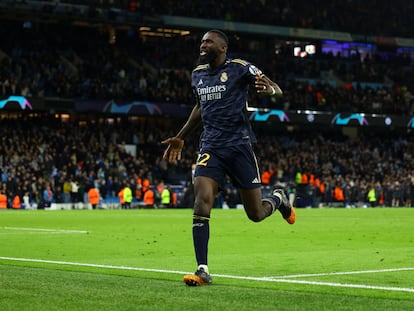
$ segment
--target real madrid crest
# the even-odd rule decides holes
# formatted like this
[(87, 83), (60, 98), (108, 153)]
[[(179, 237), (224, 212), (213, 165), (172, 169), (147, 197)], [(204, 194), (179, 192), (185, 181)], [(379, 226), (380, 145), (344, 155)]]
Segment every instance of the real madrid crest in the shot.
[(228, 76), (226, 72), (223, 72), (220, 77), (220, 81), (224, 83), (225, 82), (228, 80)]

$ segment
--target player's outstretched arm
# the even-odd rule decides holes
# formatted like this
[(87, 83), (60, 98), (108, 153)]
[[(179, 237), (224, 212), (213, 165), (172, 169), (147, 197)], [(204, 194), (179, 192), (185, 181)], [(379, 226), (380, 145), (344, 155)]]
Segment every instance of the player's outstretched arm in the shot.
[(272, 96), (280, 96), (284, 95), (279, 85), (266, 76), (267, 75), (257, 73), (256, 75), (256, 79), (255, 84), (256, 92), (259, 93), (266, 94)]
[(178, 160), (181, 160), (181, 156), (182, 150), (184, 146), (184, 137), (185, 137), (200, 124), (201, 120), (201, 115), (200, 108), (198, 104), (196, 104), (193, 109), (188, 119), (184, 125), (176, 136), (168, 138), (160, 143), (167, 145), (167, 147), (163, 155), (163, 159), (168, 160), (169, 163), (172, 163)]

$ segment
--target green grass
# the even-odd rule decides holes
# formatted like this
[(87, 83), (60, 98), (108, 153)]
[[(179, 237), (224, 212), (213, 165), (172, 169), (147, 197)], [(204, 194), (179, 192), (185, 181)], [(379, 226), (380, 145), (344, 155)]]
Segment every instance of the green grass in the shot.
[[(276, 215), (260, 223), (251, 223), (242, 210), (212, 210), (209, 268), (213, 276), (213, 286), (194, 288), (186, 287), (182, 281), (183, 272), (194, 272), (196, 266), (194, 258), (191, 234), (191, 210), (118, 210), (60, 211), (0, 211), (0, 310), (189, 310), (195, 308), (199, 310), (414, 310), (414, 209), (405, 208), (359, 209), (327, 209), (298, 209), (298, 220), (294, 226), (286, 224), (280, 216)], [(281, 277), (270, 281), (264, 277)], [(352, 271), (357, 273), (331, 273)]]

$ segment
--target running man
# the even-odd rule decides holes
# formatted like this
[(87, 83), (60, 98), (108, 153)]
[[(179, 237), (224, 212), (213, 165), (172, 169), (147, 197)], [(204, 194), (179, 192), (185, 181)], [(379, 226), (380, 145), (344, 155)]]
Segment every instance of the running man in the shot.
[(239, 190), (246, 214), (251, 221), (258, 222), (273, 214), (277, 209), (289, 224), (293, 224), (296, 219), (296, 214), (285, 193), (279, 189), (274, 190), (270, 196), (262, 199), (260, 173), (252, 145), (256, 140), (247, 113), (247, 107), (248, 89), (252, 84), (255, 88), (256, 92), (273, 96), (281, 96), (282, 92), (279, 86), (248, 61), (227, 58), (228, 40), (226, 34), (219, 30), (210, 30), (202, 37), (199, 56), (199, 64), (192, 72), (192, 86), (195, 93), (196, 103), (188, 119), (176, 136), (166, 139), (161, 143), (167, 145), (163, 157), (171, 163), (181, 159), (181, 154), (184, 144), (184, 138), (190, 133), (202, 122), (203, 126), (203, 133), (200, 139), (200, 148), (194, 174), (194, 188), (195, 196), (192, 231), (197, 267), (196, 273), (184, 276), (184, 281), (188, 286), (207, 285), (212, 284), (212, 279), (209, 273), (208, 264), (209, 220), (214, 201), (219, 189), (224, 189), (225, 178), (226, 174), (231, 178), (232, 182)]

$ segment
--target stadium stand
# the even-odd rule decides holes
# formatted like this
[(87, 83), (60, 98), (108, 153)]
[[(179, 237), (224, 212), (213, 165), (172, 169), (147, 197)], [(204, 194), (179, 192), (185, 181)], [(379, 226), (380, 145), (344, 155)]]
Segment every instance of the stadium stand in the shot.
[[(148, 179), (153, 190), (161, 182), (172, 185), (178, 196), (178, 206), (189, 207), (185, 189), (191, 194), (191, 169), (197, 147), (197, 134), (187, 142), (182, 162), (170, 166), (161, 159), (163, 149), (158, 142), (176, 132), (182, 121), (164, 116), (159, 117), (80, 114), (74, 111), (66, 122), (52, 113), (67, 101), (136, 100), (190, 107), (193, 103), (190, 76), (196, 57), (199, 37), (203, 30), (194, 28), (186, 35), (172, 38), (144, 36), (136, 29), (118, 27), (132, 22), (143, 23), (160, 15), (199, 17), (201, 10), (209, 14), (203, 18), (294, 27), (322, 29), (382, 36), (414, 37), (406, 10), (410, 3), (390, 6), (372, 1), (317, 1), (311, 4), (300, 1), (278, 1), (270, 11), (265, 0), (252, 5), (251, 1), (197, 1), (170, 1), (92, 1), (88, 6), (82, 1), (6, 1), (9, 8), (1, 7), (0, 15), (5, 18), (9, 9), (24, 13), (2, 20), (0, 55), (0, 99), (16, 95), (33, 99), (52, 100), (56, 105), (46, 112), (17, 113), (6, 109), (0, 115), (2, 140), (0, 156), (1, 186), (10, 201), (18, 194), (23, 198), (26, 194), (35, 206), (42, 207), (42, 192), (48, 185), (52, 186), (55, 203), (67, 204), (86, 203), (84, 195), (92, 183), (98, 187), (105, 203), (110, 207), (118, 207), (117, 194), (124, 182), (130, 182), (134, 189), (136, 206), (142, 206), (142, 185), (138, 180)], [(256, 149), (263, 171), (270, 172), (270, 181), (265, 191), (277, 184), (301, 195), (297, 205), (315, 207), (320, 205), (369, 206), (367, 194), (371, 188), (376, 188), (377, 200), (373, 206), (414, 206), (414, 142), (410, 129), (358, 129), (354, 135), (344, 135), (343, 129), (318, 126), (310, 128), (255, 124), (260, 139)], [(294, 55), (288, 39), (231, 33), (232, 53), (252, 60), (279, 82), (286, 96), (277, 100), (263, 99), (253, 94), (250, 103), (253, 107), (289, 110), (312, 110), (330, 112), (357, 112), (405, 116), (414, 114), (413, 54), (400, 52), (395, 46), (362, 55), (357, 50), (351, 56), (318, 49), (318, 53), (302, 58)], [(64, 191), (64, 184), (71, 181), (79, 183), (79, 194), (68, 198)], [(27, 5), (32, 11), (41, 8), (44, 20), (27, 20)], [(219, 199), (217, 204), (236, 206), (240, 203), (236, 195)], [(297, 182), (297, 173), (315, 177), (312, 182)], [(333, 196), (335, 186), (344, 190), (345, 200)], [(126, 146), (136, 146), (136, 155), (127, 153)], [(366, 23), (366, 15), (371, 12), (370, 23)], [(85, 23), (73, 23), (74, 18)], [(233, 193), (231, 188), (223, 193)]]
[(54, 0), (39, 1), (21, 0), (6, 0), (4, 4), (15, 9), (29, 6), (32, 10), (36, 9), (45, 15), (78, 15), (90, 20), (103, 19), (109, 21), (123, 20), (134, 21), (161, 15), (196, 17), (202, 16), (206, 19), (223, 20), (229, 22), (241, 22), (245, 23), (286, 26), (300, 28), (307, 28), (356, 33), (367, 35), (387, 36), (414, 37), (414, 31), (411, 26), (411, 17), (408, 13), (413, 11), (413, 4), (407, 1), (397, 0), (392, 2), (379, 2), (374, 0), (360, 1), (356, 0), (342, 1), (317, 0), (312, 2), (301, 0), (286, 0), (268, 1), (264, 0), (256, 2), (249, 0), (235, 1), (237, 0), (224, 1), (212, 0), (207, 2), (200, 0), (173, 1), (157, 0), (95, 0), (91, 1), (71, 0), (58, 1)]

